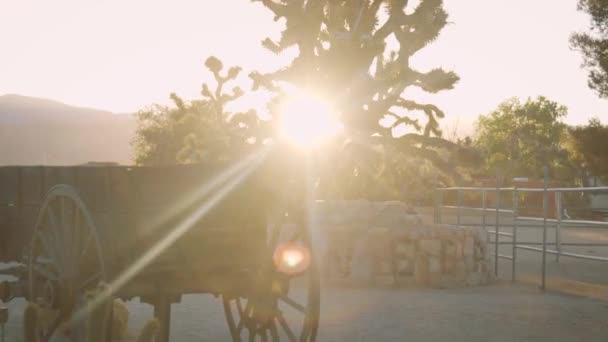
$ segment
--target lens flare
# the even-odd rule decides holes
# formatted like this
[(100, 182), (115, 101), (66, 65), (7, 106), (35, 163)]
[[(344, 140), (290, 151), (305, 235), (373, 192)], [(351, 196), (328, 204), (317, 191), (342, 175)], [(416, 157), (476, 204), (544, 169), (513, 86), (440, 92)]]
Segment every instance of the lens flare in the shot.
[(298, 265), (298, 264), (302, 262), (304, 257), (300, 251), (296, 250), (285, 251), (282, 257), (285, 264), (290, 267), (294, 267)]
[(275, 251), (273, 259), (277, 270), (282, 273), (290, 275), (301, 273), (305, 271), (309, 268), (311, 260), (310, 252), (306, 247), (292, 243), (288, 243), (279, 246)]

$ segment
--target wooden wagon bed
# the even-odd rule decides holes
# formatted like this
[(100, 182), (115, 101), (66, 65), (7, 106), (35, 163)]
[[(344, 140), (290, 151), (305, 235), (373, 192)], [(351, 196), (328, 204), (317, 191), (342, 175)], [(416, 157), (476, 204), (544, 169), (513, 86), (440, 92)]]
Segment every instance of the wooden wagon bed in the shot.
[[(224, 176), (225, 167), (196, 164), (160, 167), (94, 166), (69, 166), (65, 167), (17, 166), (0, 167), (0, 261), (19, 261), (28, 265), (28, 270), (13, 291), (32, 300), (43, 297), (60, 311), (66, 297), (72, 297), (102, 282), (119, 284), (111, 294), (124, 298), (139, 297), (155, 306), (155, 315), (164, 322), (160, 342), (169, 338), (170, 305), (186, 293), (210, 293), (223, 296), (229, 328), (235, 341), (240, 341), (242, 332), (247, 331), (263, 340), (269, 337), (278, 341), (280, 333), (274, 334), (280, 315), (277, 303), (287, 295), (292, 276), (281, 274), (273, 263), (282, 232), (280, 224), (269, 225), (268, 218), (271, 196), (253, 176), (221, 193), (231, 179)], [(318, 311), (318, 278), (312, 261), (307, 269), (309, 295), (306, 303), (294, 305), (305, 317), (297, 339), (304, 341), (315, 340)], [(284, 243), (312, 252), (308, 230), (304, 223)], [(257, 321), (253, 303), (259, 306), (261, 296), (277, 314), (271, 323)], [(287, 328), (283, 334), (287, 340), (295, 340), (297, 333)]]

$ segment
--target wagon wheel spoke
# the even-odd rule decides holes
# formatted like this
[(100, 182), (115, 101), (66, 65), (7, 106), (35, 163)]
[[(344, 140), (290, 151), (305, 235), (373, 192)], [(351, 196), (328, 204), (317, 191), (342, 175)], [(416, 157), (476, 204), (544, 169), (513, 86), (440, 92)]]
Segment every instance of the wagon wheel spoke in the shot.
[(278, 342), (279, 340), (279, 336), (278, 331), (275, 320), (273, 319), (272, 318), (268, 325), (269, 326), (269, 330), (272, 337), (273, 342)]
[(59, 280), (59, 275), (55, 274), (49, 270), (39, 266), (38, 265), (34, 265), (33, 267), (32, 265), (32, 270), (39, 275), (43, 277), (48, 280), (56, 281)]
[[(35, 236), (37, 241), (39, 241), (43, 248), (45, 253), (48, 258), (48, 262), (43, 263), (51, 265), (59, 272), (59, 265), (57, 264), (59, 261), (56, 254), (51, 245), (51, 243), (48, 239), (46, 235), (45, 235), (40, 231), (36, 231)], [(40, 258), (36, 261), (40, 262)]]
[(47, 217), (49, 225), (46, 230), (49, 232), (52, 237), (53, 242), (53, 246), (56, 252), (58, 266), (63, 270), (65, 263), (64, 257), (58, 252), (62, 251), (63, 245), (63, 237), (61, 233), (60, 228), (57, 217), (53, 208), (49, 205), (47, 209)]
[(97, 271), (92, 275), (88, 276), (85, 280), (81, 281), (78, 287), (78, 290), (84, 290), (91, 287), (95, 286), (101, 281), (103, 276), (101, 271)]
[(80, 220), (80, 211), (74, 203), (73, 217), (72, 218), (73, 236), (72, 240), (73, 242), (71, 248), (71, 255), (74, 260), (73, 266), (74, 268), (74, 274), (78, 274), (79, 270), (80, 260), (79, 255), (80, 251), (79, 249), (81, 241)]
[(63, 238), (63, 242), (62, 251), (65, 257), (66, 261), (65, 265), (66, 267), (66, 271), (72, 275), (73, 270), (74, 258), (71, 252), (73, 248), (74, 244), (73, 237), (73, 229), (71, 226), (68, 204), (67, 205), (65, 196), (60, 196), (58, 202), (59, 200), (59, 206), (60, 220), (61, 230)]
[[(248, 302), (244, 309), (241, 300), (238, 298), (234, 299), (234, 300), (236, 304), (237, 314), (238, 312), (239, 321), (237, 325), (236, 326), (236, 330), (239, 336), (242, 334), (243, 329), (247, 326), (249, 317), (250, 306)], [(228, 303), (228, 307), (227, 310), (231, 310)], [(234, 320), (233, 323), (231, 324), (234, 324)], [(226, 306), (225, 309), (226, 311)]]
[(243, 318), (241, 318), (237, 326), (237, 328), (236, 328), (239, 335), (241, 334), (243, 329), (245, 326), (245, 319)]
[(286, 334), (291, 342), (293, 342), (297, 341), (296, 335), (294, 333), (285, 319), (281, 313), (276, 314), (276, 318)]
[(69, 315), (69, 311), (60, 311), (57, 316), (53, 321), (49, 329), (45, 332), (43, 341), (48, 342), (46, 341), (51, 341), (53, 335), (57, 330), (61, 328), (62, 324), (65, 323), (65, 322)]
[(50, 258), (42, 256), (38, 256), (34, 261), (35, 263), (46, 266), (52, 266), (56, 271), (56, 266), (53, 260)]
[(268, 340), (267, 329), (267, 325), (265, 325), (261, 327), (258, 329), (259, 336), (260, 334), (261, 340), (263, 342), (267, 342)]
[(65, 245), (66, 247), (71, 245), (69, 240), (68, 240), (70, 237), (70, 233), (68, 224), (67, 219), (67, 211), (65, 198), (64, 196), (60, 196), (58, 201), (59, 203), (59, 213), (60, 225), (64, 234), (63, 235), (65, 239)]
[[(29, 299), (41, 298), (50, 303), (50, 307), (57, 315), (54, 320), (43, 333), (43, 341), (50, 341), (60, 332), (73, 328), (72, 324), (77, 323), (69, 318), (73, 314), (75, 304), (86, 289), (105, 279), (105, 272), (104, 265), (93, 219), (86, 206), (72, 187), (65, 185), (57, 185), (50, 190), (40, 208), (40, 213), (34, 227), (34, 234), (30, 248), (28, 268), (29, 268)], [(79, 267), (86, 263), (87, 267)]]
[(245, 310), (243, 308), (241, 300), (238, 297), (236, 300), (236, 304), (238, 312), (240, 317), (243, 317), (245, 312)]
[[(268, 235), (266, 239), (269, 259), (267, 263), (260, 266), (259, 271), (263, 277), (270, 277), (268, 292), (263, 291), (246, 302), (241, 302), (237, 299), (224, 297), (226, 319), (228, 323), (232, 337), (234, 342), (249, 341), (294, 341), (310, 342), (315, 340), (318, 312), (319, 283), (312, 255), (311, 240), (307, 231), (308, 227), (306, 220), (298, 213), (290, 214), (288, 219), (279, 209), (279, 214), (271, 214), (275, 222), (269, 222), (266, 231)], [(306, 261), (311, 263), (299, 264), (292, 269), (286, 269), (288, 261), (282, 259), (282, 253), (291, 249), (302, 251)], [(266, 319), (264, 315), (256, 316), (257, 305), (263, 305), (259, 310), (269, 310), (265, 306), (269, 304), (266, 300), (272, 300), (271, 313)], [(247, 309), (242, 306), (253, 305), (254, 315)], [(236, 312), (242, 320), (237, 321), (234, 316)], [(300, 284), (302, 284), (302, 295), (300, 296)], [(303, 277), (308, 279), (295, 279)], [(301, 265), (306, 267), (297, 268)]]
[(236, 327), (237, 335), (240, 336), (244, 327), (243, 321), (241, 320)]
[(82, 260), (86, 255), (88, 251), (90, 246), (92, 246), (93, 236), (92, 232), (89, 231), (89, 233), (83, 246), (80, 251), (80, 260)]
[(281, 301), (289, 305), (300, 312), (305, 314), (306, 313), (306, 309), (303, 305), (298, 303), (292, 299), (286, 296), (282, 296), (281, 298), (280, 296)]

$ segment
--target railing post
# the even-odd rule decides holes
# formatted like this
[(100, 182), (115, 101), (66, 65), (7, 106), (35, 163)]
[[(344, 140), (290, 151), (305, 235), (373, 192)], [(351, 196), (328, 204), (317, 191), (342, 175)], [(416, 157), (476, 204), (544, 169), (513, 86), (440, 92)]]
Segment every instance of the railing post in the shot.
[(556, 195), (556, 206), (557, 224), (555, 229), (556, 252), (557, 250), (556, 258), (556, 262), (559, 262), (560, 258), (561, 250), (561, 226), (563, 206), (562, 199), (562, 193), (563, 192), (559, 191), (555, 193)]
[(482, 224), (483, 230), (486, 236), (486, 241), (489, 245), (490, 239), (486, 225), (486, 220), (487, 204), (486, 191), (485, 187), (482, 191), (482, 210), (483, 208), (482, 217)]
[(513, 193), (513, 228), (512, 232), (513, 236), (512, 237), (513, 241), (512, 248), (512, 282), (515, 282), (516, 278), (516, 265), (517, 243), (517, 232), (518, 210), (518, 206), (519, 194), (517, 188), (514, 188)]
[(436, 180), (434, 181), (433, 194), (433, 207), (434, 211), (433, 214), (433, 218), (434, 224), (438, 224), (439, 206), (438, 202), (439, 204), (438, 193), (439, 193)]
[(499, 213), (500, 207), (500, 186), (499, 177), (497, 177), (496, 182), (496, 197), (495, 202), (496, 200), (495, 217), (495, 256), (494, 254), (495, 260), (495, 275), (497, 278), (498, 274), (499, 244), (499, 236), (500, 228), (499, 230), (500, 218), (500, 211)]
[(440, 190), (438, 190), (438, 211), (437, 222), (438, 224), (442, 224), (442, 215), (443, 199), (443, 195), (444, 191)]
[(548, 194), (547, 190), (548, 184), (548, 168), (546, 165), (544, 168), (543, 195), (543, 225), (542, 248), (542, 266), (541, 289), (543, 292), (546, 288), (546, 260), (547, 238), (547, 227), (548, 205)]
[(459, 189), (457, 191), (457, 226), (460, 227), (461, 223), (461, 218), (462, 212), (461, 214), (462, 200), (462, 191), (463, 190)]

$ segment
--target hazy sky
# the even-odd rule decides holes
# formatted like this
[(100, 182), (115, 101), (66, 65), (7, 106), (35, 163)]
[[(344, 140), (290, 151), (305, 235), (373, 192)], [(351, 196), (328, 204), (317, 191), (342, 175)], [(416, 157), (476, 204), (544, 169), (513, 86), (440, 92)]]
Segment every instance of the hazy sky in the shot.
[[(138, 0), (0, 0), (0, 94), (12, 93), (56, 99), (71, 104), (105, 109), (117, 112), (133, 112), (152, 102), (166, 103), (169, 92), (174, 91), (188, 99), (198, 96), (201, 83), (208, 77), (202, 64), (206, 57), (213, 54), (230, 64), (237, 63), (248, 71), (255, 68), (271, 68), (281, 61), (259, 45), (266, 35), (277, 36), (282, 25), (273, 22), (269, 12), (250, 0), (174, 0), (170, 1)], [(568, 38), (573, 31), (586, 29), (590, 19), (584, 14), (576, 11), (576, 0), (444, 0), (452, 23), (444, 30), (440, 39), (417, 55), (413, 62), (421, 70), (439, 66), (454, 70), (462, 77), (455, 90), (429, 96), (416, 92), (410, 92), (416, 99), (435, 102), (444, 108), (450, 120), (444, 124), (467, 133), (478, 115), (492, 110), (501, 101), (512, 96), (522, 97), (544, 95), (569, 107), (568, 123), (585, 123), (589, 117), (599, 116), (605, 123), (608, 117), (608, 101), (598, 99), (586, 84), (586, 72), (580, 69), (581, 56), (569, 48)]]

